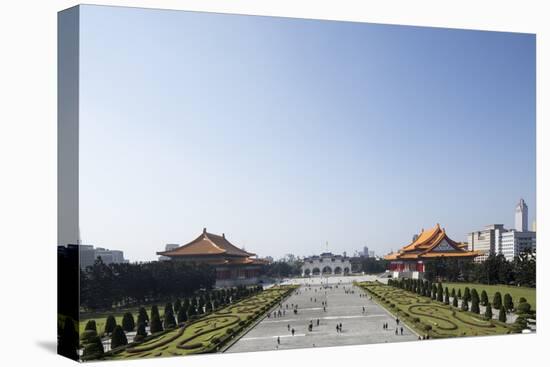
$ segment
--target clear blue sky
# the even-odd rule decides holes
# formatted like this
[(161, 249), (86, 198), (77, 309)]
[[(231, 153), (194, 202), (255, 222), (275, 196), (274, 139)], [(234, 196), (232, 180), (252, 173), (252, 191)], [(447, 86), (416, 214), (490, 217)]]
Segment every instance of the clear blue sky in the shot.
[(149, 260), (168, 243), (187, 243), (206, 227), (213, 233), (225, 233), (232, 242), (262, 256), (309, 255), (323, 251), (327, 240), (331, 251), (352, 253), (366, 245), (380, 255), (409, 243), (413, 234), (440, 223), (454, 240), (465, 241), (466, 233), (495, 222), (513, 226), (515, 204), (523, 197), (529, 206), (531, 223), (535, 216), (535, 35), (340, 22), (91, 6), (81, 7), (80, 227), (83, 243), (124, 250), (130, 260)]

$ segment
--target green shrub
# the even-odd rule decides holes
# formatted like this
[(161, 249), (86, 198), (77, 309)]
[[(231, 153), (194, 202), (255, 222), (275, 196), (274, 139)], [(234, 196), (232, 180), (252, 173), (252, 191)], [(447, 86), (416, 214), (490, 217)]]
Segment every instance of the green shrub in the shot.
[[(82, 360), (94, 359), (98, 359), (102, 357), (104, 353), (104, 348), (100, 337), (96, 335), (88, 340), (83, 349)], [(96, 332), (92, 330), (88, 330), (88, 331)]]
[(458, 297), (455, 296), (453, 299), (452, 303), (453, 307), (458, 307)]
[(517, 309), (517, 313), (521, 315), (525, 315), (530, 314), (531, 310), (531, 306), (529, 303), (525, 302), (521, 302), (518, 306)]
[[(491, 304), (487, 304), (485, 312), (485, 317), (488, 319), (492, 319), (493, 315), (492, 310), (492, 308)], [(501, 307), (502, 309), (502, 304)]]
[(120, 325), (117, 325), (114, 329), (112, 334), (111, 343), (111, 348), (114, 349), (121, 346), (129, 344), (128, 343), (127, 338), (124, 332), (124, 331)]
[(96, 321), (94, 320), (88, 320), (85, 326), (84, 330), (92, 330), (97, 332)]
[(466, 296), (464, 296), (462, 300), (461, 309), (461, 310), (466, 311), (468, 311), (469, 308), (468, 303)]
[(493, 299), (493, 301), (492, 306), (496, 309), (500, 309), (500, 308), (502, 305), (502, 297), (500, 292), (495, 292)]
[[(480, 313), (479, 302), (478, 298), (476, 297), (472, 297), (471, 310), (471, 312), (478, 314)], [(487, 307), (489, 307), (488, 305)]]
[(159, 312), (158, 307), (157, 305), (153, 305), (151, 308), (151, 321), (155, 315), (156, 316), (160, 319), (160, 315)]
[(145, 323), (143, 324), (147, 325), (149, 321), (149, 318), (146, 311), (144, 307), (140, 307), (137, 318), (136, 324), (138, 325), (141, 323)]
[(509, 293), (505, 293), (503, 301), (505, 310), (509, 312), (513, 310), (514, 308), (513, 300), (510, 294)]
[(487, 292), (484, 290), (482, 290), (480, 298), (480, 301), (481, 305), (485, 306), (489, 303), (488, 298)]
[(172, 311), (168, 311), (164, 316), (164, 328), (167, 329), (171, 329), (176, 327), (176, 321)]
[(117, 326), (115, 317), (113, 315), (109, 315), (106, 320), (105, 324), (105, 328), (104, 330), (105, 334), (109, 334), (113, 333), (114, 330), (116, 326)]
[(503, 322), (504, 324), (507, 320), (506, 311), (504, 306), (502, 306), (499, 311), (499, 321)]
[(122, 323), (122, 327), (125, 332), (133, 331), (135, 327), (135, 324), (133, 316), (130, 312), (126, 312), (123, 316)]
[(99, 335), (97, 333), (95, 330), (84, 330), (84, 331), (81, 335), (81, 343), (84, 344), (89, 343), (91, 339)]
[(150, 331), (152, 334), (163, 331), (163, 329), (162, 324), (158, 315), (157, 314), (153, 314), (151, 319), (150, 322)]
[(229, 327), (231, 328), (227, 328), (226, 330), (226, 334), (230, 335), (233, 334), (234, 331), (233, 328)]

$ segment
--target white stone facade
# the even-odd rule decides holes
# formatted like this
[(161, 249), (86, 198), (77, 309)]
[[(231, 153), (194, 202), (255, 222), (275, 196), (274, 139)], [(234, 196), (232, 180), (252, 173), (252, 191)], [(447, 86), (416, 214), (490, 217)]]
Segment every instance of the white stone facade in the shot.
[(342, 275), (347, 275), (351, 273), (352, 266), (348, 257), (340, 255), (335, 255), (329, 252), (323, 253), (318, 256), (312, 256), (304, 259), (304, 262), (302, 266), (302, 276), (319, 276)]

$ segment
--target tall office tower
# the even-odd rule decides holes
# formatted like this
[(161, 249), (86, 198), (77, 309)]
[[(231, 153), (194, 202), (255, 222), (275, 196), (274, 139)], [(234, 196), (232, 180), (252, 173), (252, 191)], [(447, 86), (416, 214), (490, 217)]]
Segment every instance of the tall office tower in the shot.
[(527, 231), (528, 229), (528, 208), (524, 200), (520, 198), (520, 200), (516, 207), (515, 212), (515, 230), (518, 231)]

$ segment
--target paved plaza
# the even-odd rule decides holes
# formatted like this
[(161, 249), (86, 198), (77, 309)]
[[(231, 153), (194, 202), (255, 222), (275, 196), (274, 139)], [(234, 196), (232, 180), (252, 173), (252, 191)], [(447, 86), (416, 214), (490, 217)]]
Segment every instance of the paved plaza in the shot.
[[(226, 352), (245, 352), (313, 347), (321, 347), (418, 340), (418, 336), (401, 323), (397, 326), (395, 318), (384, 309), (373, 301), (359, 288), (352, 285), (352, 281), (371, 280), (354, 277), (329, 277), (327, 278), (293, 279), (286, 283), (302, 284), (293, 294), (282, 303), (282, 308), (277, 307), (270, 312), (270, 317), (266, 317), (230, 347)], [(299, 305), (296, 314), (292, 310), (293, 305)], [(336, 328), (337, 324), (342, 324), (342, 329), (339, 333)], [(281, 316), (275, 316), (274, 312), (281, 310)], [(313, 327), (310, 332), (307, 327), (313, 322)], [(383, 329), (383, 323), (388, 323), (388, 329)], [(326, 311), (322, 308), (326, 301)], [(296, 331), (292, 337), (292, 329)], [(394, 334), (397, 327), (398, 335)], [(401, 327), (404, 328), (401, 336)], [(281, 340), (279, 345), (277, 339)]]

